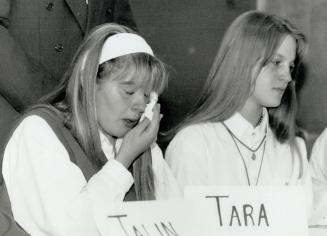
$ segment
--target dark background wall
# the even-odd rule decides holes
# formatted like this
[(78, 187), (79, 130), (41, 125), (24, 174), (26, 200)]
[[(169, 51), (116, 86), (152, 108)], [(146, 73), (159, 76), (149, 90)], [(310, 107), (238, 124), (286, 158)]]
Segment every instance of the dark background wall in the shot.
[(245, 11), (256, 8), (256, 0), (149, 0), (130, 0), (132, 6), (135, 18), (141, 33), (148, 41), (156, 53), (164, 62), (170, 66), (170, 78), (168, 90), (166, 90), (161, 99), (163, 118), (161, 122), (161, 126), (162, 130), (166, 130), (182, 119), (196, 101), (219, 45), (224, 32), (234, 18)]

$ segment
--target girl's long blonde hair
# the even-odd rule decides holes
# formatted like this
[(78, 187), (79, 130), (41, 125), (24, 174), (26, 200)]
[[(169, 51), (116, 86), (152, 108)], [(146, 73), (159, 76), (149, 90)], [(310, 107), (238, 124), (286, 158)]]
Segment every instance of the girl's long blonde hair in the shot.
[[(122, 56), (108, 61), (98, 65), (99, 59), (103, 44), (108, 37), (118, 33), (134, 33), (130, 28), (112, 23), (98, 26), (89, 33), (78, 49), (68, 69), (64, 75), (58, 87), (52, 92), (41, 99), (41, 103), (53, 110), (62, 117), (66, 125), (71, 131), (92, 163), (100, 169), (107, 161), (101, 148), (95, 101), (96, 89), (96, 84), (105, 79), (117, 79), (121, 78), (125, 75), (133, 75), (133, 78), (143, 78), (151, 87), (155, 91), (160, 94), (167, 85), (168, 75), (164, 64), (157, 57), (142, 53), (135, 53)], [(136, 190), (148, 187), (148, 191), (142, 192), (143, 196), (138, 196), (139, 199), (154, 199), (154, 193), (153, 178), (151, 164), (151, 156), (147, 155), (146, 163), (135, 165), (133, 171), (140, 175), (145, 176), (146, 179), (141, 180), (140, 186), (135, 186)], [(144, 158), (140, 157), (134, 162), (144, 162)], [(142, 166), (143, 169), (137, 169)], [(142, 174), (144, 171), (147, 175)]]
[(297, 47), (296, 51), (295, 68), (292, 74), (293, 79), (289, 84), (282, 98), (280, 106), (276, 108), (269, 109), (270, 121), (270, 125), (278, 140), (282, 143), (293, 139), (295, 135), (295, 117), (297, 105), (295, 87), (298, 68), (300, 64), (305, 47), (305, 37), (298, 29), (285, 19), (278, 16), (258, 11), (249, 11), (236, 18), (230, 26), (222, 39), (221, 45), (213, 63), (199, 99), (192, 112), (191, 111), (187, 117), (178, 127), (174, 129), (175, 132), (188, 125), (204, 122), (219, 122), (227, 119), (242, 108), (254, 89), (255, 81), (260, 71), (269, 61), (287, 34), (291, 36), (296, 40)]
[(183, 122), (174, 128), (169, 133), (170, 137), (183, 128), (190, 125), (205, 122), (220, 122), (226, 120), (243, 107), (246, 101), (254, 90), (254, 86), (258, 75), (262, 68), (269, 63), (273, 55), (288, 34), (296, 40), (296, 50), (295, 67), (292, 73), (292, 80), (288, 85), (282, 98), (280, 106), (268, 109), (269, 113), (269, 122), (272, 130), (278, 141), (282, 143), (287, 142), (294, 148), (298, 149), (295, 143), (295, 119), (297, 108), (297, 101), (295, 87), (298, 71), (306, 45), (305, 35), (287, 20), (276, 15), (258, 11), (249, 11), (241, 15), (234, 20), (226, 32), (223, 38), (219, 49), (213, 63), (199, 99), (196, 105)]

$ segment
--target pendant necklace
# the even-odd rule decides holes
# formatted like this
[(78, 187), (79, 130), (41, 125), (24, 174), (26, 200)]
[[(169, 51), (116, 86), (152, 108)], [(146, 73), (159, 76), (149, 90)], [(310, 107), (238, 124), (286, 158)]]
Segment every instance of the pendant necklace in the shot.
[(246, 174), (248, 185), (249, 186), (251, 186), (247, 165), (246, 166), (245, 160), (237, 143), (237, 141), (240, 143), (245, 147), (252, 152), (251, 160), (255, 160), (256, 158), (255, 152), (259, 150), (259, 149), (263, 144), (263, 149), (261, 157), (261, 161), (255, 185), (256, 187), (258, 184), (261, 172), (264, 156), (266, 144), (267, 127), (265, 130), (265, 134), (262, 140), (256, 149), (252, 149), (249, 147), (239, 139), (238, 139), (226, 125), (223, 121), (222, 123), (223, 125), (226, 129), (230, 135), (235, 145), (242, 160), (243, 164)]
[(256, 160), (256, 153), (260, 148), (266, 139), (267, 132), (267, 128), (265, 131), (265, 134), (260, 143), (257, 147), (253, 149), (251, 148), (243, 142), (228, 128), (224, 122), (222, 122), (223, 126), (227, 129), (228, 133), (232, 136), (233, 140), (235, 139), (243, 146), (247, 149), (252, 152), (251, 158), (252, 160)]

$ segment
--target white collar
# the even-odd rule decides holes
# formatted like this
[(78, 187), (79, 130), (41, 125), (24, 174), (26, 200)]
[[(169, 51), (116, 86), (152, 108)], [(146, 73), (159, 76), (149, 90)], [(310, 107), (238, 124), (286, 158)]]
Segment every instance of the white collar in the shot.
[(268, 127), (269, 119), (268, 112), (266, 108), (263, 108), (262, 117), (262, 119), (260, 123), (255, 127), (238, 112), (237, 112), (229, 118), (226, 120), (224, 122), (231, 131), (238, 137), (242, 139), (242, 137), (246, 137), (252, 133), (256, 133), (259, 137), (263, 137), (265, 134)]
[(112, 158), (115, 158), (116, 152), (118, 152), (122, 143), (123, 139), (120, 138), (116, 140), (115, 144), (115, 148), (111, 143), (106, 135), (101, 131), (99, 131), (101, 146), (102, 149), (105, 155), (108, 160)]

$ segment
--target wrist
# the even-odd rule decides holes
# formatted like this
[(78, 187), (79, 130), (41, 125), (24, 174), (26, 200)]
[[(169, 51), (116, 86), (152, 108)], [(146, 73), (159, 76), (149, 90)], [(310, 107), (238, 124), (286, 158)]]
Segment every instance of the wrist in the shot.
[(119, 152), (116, 157), (115, 160), (121, 163), (124, 167), (128, 169), (132, 162), (133, 162), (134, 158), (130, 155)]

